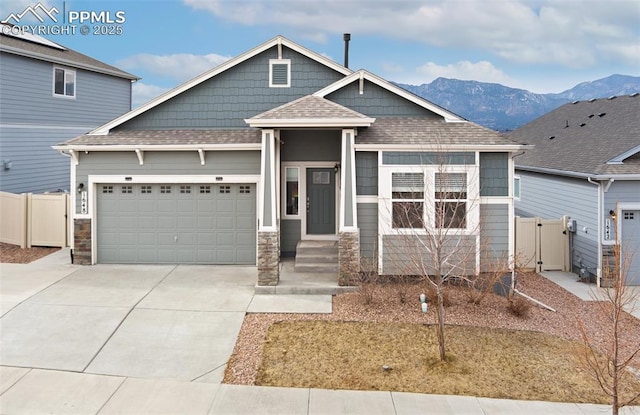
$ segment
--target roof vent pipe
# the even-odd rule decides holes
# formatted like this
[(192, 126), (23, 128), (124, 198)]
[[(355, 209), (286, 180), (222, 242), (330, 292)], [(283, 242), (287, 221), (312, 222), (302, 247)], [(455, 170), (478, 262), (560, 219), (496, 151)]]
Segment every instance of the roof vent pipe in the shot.
[(344, 52), (344, 65), (347, 69), (349, 66), (348, 60), (349, 56), (349, 42), (352, 36), (348, 33), (344, 33), (343, 38), (345, 43)]

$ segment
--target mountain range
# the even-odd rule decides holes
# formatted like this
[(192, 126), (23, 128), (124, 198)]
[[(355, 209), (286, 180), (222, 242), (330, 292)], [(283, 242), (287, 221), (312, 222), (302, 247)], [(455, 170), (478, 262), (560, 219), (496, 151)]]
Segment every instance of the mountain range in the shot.
[(396, 84), (412, 92), (477, 124), (499, 131), (508, 131), (513, 130), (568, 102), (631, 94), (640, 92), (640, 77), (614, 74), (605, 78), (579, 84), (563, 92), (540, 94), (521, 89), (512, 88), (499, 84), (443, 78), (437, 78), (431, 83), (419, 85)]

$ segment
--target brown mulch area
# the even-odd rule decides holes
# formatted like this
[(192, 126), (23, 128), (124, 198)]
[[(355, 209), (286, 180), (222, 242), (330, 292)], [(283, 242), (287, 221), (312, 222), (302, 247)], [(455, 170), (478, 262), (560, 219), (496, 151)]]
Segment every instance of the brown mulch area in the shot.
[(20, 246), (4, 243), (0, 243), (0, 263), (14, 263), (27, 264), (57, 251), (61, 248), (43, 247), (20, 248)]
[[(516, 317), (507, 307), (507, 299), (491, 293), (478, 305), (469, 303), (467, 288), (451, 287), (449, 291), (450, 306), (446, 308), (446, 323), (453, 325), (485, 327), (542, 332), (570, 340), (580, 340), (579, 324), (583, 322), (589, 336), (600, 350), (605, 350), (610, 336), (602, 324), (601, 303), (583, 301), (545, 278), (534, 273), (521, 274), (517, 282), (519, 290), (557, 310), (553, 312), (532, 304), (526, 317)], [(416, 284), (406, 287), (406, 303), (401, 302), (397, 284), (382, 284), (371, 286), (371, 301), (367, 303), (367, 296), (361, 291), (334, 296), (332, 314), (249, 314), (245, 317), (236, 345), (225, 372), (224, 383), (250, 385), (255, 384), (266, 334), (270, 325), (280, 321), (303, 320), (316, 320), (435, 324), (435, 314), (431, 308), (426, 315), (420, 311), (419, 294), (424, 291), (424, 284)], [(622, 324), (624, 335), (621, 343), (623, 355), (640, 345), (640, 320), (626, 314)], [(640, 368), (640, 355), (632, 363), (636, 369)]]

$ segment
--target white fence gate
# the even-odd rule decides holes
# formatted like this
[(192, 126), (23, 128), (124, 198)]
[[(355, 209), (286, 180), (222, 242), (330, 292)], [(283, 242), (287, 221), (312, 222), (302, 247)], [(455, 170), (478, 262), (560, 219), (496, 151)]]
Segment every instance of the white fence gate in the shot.
[(69, 229), (70, 207), (70, 199), (68, 194), (15, 194), (0, 192), (0, 242), (8, 243), (24, 247), (39, 246), (64, 247), (69, 246), (70, 233)]
[(569, 271), (569, 235), (566, 229), (566, 217), (552, 220), (537, 218), (527, 218), (515, 217), (515, 251), (517, 264), (520, 268), (533, 270), (537, 272), (555, 270)]

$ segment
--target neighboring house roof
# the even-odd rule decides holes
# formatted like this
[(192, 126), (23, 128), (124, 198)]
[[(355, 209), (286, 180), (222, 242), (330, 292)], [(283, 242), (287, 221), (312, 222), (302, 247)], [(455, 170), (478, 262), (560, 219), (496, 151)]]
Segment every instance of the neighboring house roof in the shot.
[(329, 126), (333, 127), (342, 126), (347, 127), (368, 126), (376, 120), (367, 116), (324, 98), (312, 95), (308, 95), (252, 117), (246, 120), (247, 124), (253, 127), (314, 127)]
[(372, 126), (359, 131), (355, 141), (356, 146), (369, 145), (382, 145), (386, 144), (395, 145), (428, 146), (429, 149), (436, 149), (440, 146), (449, 146), (474, 147), (488, 145), (492, 146), (523, 147), (519, 143), (494, 131), (470, 122), (461, 122), (447, 123), (442, 121), (417, 117), (379, 117)]
[(281, 47), (285, 46), (336, 71), (345, 75), (352, 74), (351, 70), (325, 57), (281, 36), (276, 37), (206, 72), (161, 95), (138, 108), (129, 112), (94, 130), (89, 134), (108, 134), (110, 130), (155, 107), (180, 94), (245, 61), (275, 46)]
[[(0, 51), (26, 57), (45, 61), (80, 69), (101, 73), (117, 77), (133, 80), (138, 80), (140, 78), (122, 70), (68, 48), (59, 46), (60, 47), (48, 46), (50, 44), (58, 45), (38, 36), (31, 35), (30, 37), (19, 37), (11, 35), (5, 35), (4, 32), (0, 36)], [(8, 26), (4, 22), (2, 26)], [(43, 41), (38, 41), (39, 37)]]
[(566, 104), (510, 133), (509, 137), (522, 143), (533, 144), (535, 148), (514, 159), (517, 169), (535, 171), (580, 177), (598, 176), (603, 178), (624, 175), (640, 176), (640, 94), (582, 101)]

